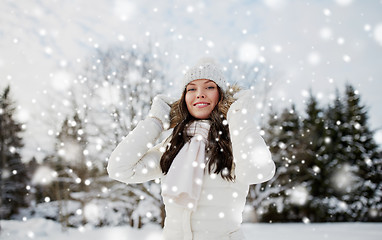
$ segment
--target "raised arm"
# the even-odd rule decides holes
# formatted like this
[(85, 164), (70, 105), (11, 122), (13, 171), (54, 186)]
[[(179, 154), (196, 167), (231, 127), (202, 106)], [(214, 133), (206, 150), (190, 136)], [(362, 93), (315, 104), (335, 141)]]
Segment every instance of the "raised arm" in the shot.
[(162, 145), (165, 143), (163, 142), (154, 147), (152, 147), (164, 129), (168, 128), (168, 114), (170, 110), (170, 100), (162, 95), (158, 95), (154, 100), (148, 117), (144, 120), (139, 122), (135, 129), (128, 134), (118, 145), (109, 157), (107, 169), (109, 176), (114, 179), (126, 183), (139, 183), (151, 180), (162, 176), (162, 173), (159, 162), (163, 152)]
[(247, 90), (239, 93), (235, 97), (238, 95), (238, 99), (232, 104), (228, 112), (227, 117), (232, 145), (235, 164), (235, 172), (237, 181), (242, 181), (251, 184), (258, 184), (269, 180), (275, 175), (275, 165), (273, 161), (269, 150), (258, 130), (256, 121), (254, 119), (254, 111), (252, 95), (251, 91)]

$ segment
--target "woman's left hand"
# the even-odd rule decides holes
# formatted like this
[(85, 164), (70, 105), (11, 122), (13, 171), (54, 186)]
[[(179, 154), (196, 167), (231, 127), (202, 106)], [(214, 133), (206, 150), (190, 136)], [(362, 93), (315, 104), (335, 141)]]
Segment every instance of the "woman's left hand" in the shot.
[(240, 92), (236, 93), (233, 97), (237, 99), (234, 103), (232, 103), (228, 111), (227, 116), (227, 120), (229, 121), (233, 114), (236, 114), (240, 112), (240, 113), (245, 114), (253, 108), (254, 100), (254, 92), (251, 90), (241, 90)]

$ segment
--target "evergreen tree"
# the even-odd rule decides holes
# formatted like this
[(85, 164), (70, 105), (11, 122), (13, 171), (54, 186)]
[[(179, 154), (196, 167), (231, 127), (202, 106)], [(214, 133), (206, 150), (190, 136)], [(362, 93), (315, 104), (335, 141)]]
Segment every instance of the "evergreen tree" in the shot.
[[(270, 150), (277, 169), (275, 179), (272, 183), (263, 183), (261, 188), (266, 189), (267, 185), (271, 184), (271, 188), (276, 189), (269, 199), (263, 201), (262, 206), (259, 210), (262, 214), (261, 219), (263, 221), (282, 221), (287, 220), (298, 221), (300, 218), (299, 213), (294, 206), (301, 204), (292, 191), (296, 188), (293, 186), (300, 186), (301, 181), (298, 178), (302, 163), (298, 159), (298, 151), (300, 143), (301, 129), (301, 122), (300, 117), (296, 111), (293, 104), (290, 109), (285, 108), (279, 118), (274, 112), (272, 112), (268, 122), (269, 126), (265, 129), (265, 140), (270, 147)], [(299, 191), (300, 189), (295, 190)]]
[(373, 139), (372, 132), (368, 129), (367, 122), (367, 114), (352, 86), (348, 85), (346, 87), (345, 97), (341, 98), (337, 89), (336, 98), (333, 104), (328, 107), (325, 114), (325, 129), (323, 138), (325, 143), (321, 152), (322, 156), (321, 161), (317, 161), (319, 168), (321, 181), (317, 182), (320, 195), (314, 198), (313, 205), (317, 209), (322, 209), (321, 213), (316, 221), (351, 221), (358, 220), (362, 221), (367, 220), (367, 215), (371, 206), (367, 206), (371, 199), (374, 192), (377, 188), (379, 181), (370, 181), (358, 170), (363, 169), (370, 174), (378, 178), (377, 168), (376, 164), (379, 160), (377, 147)]
[[(330, 172), (330, 168), (327, 167), (331, 161), (326, 153), (327, 148), (330, 143), (330, 138), (327, 131), (327, 121), (324, 115), (325, 110), (318, 106), (318, 102), (311, 92), (306, 105), (306, 116), (303, 121), (303, 131), (300, 148), (300, 159), (304, 164), (301, 172), (301, 176), (304, 180), (306, 185), (309, 190), (309, 196), (307, 202), (300, 207), (304, 209), (305, 216), (309, 221), (318, 222), (326, 221), (328, 216), (326, 203), (327, 195), (327, 191), (331, 184), (329, 180)], [(341, 110), (341, 109), (338, 105), (338, 109)]]
[(347, 158), (347, 165), (341, 167), (349, 169), (342, 169), (345, 173), (349, 172), (349, 181), (344, 183), (349, 187), (342, 196), (342, 200), (346, 203), (347, 212), (352, 216), (352, 220), (363, 221), (382, 219), (380, 215), (378, 216), (373, 213), (380, 201), (382, 191), (381, 184), (382, 180), (381, 163), (378, 147), (373, 138), (373, 132), (369, 129), (367, 119), (368, 121), (367, 111), (361, 103), (360, 96), (353, 86), (347, 84), (345, 91), (345, 112), (344, 116), (346, 120), (344, 127), (344, 133), (342, 139), (342, 145), (346, 152)]
[(23, 146), (22, 139), (20, 135), (23, 130), (22, 124), (18, 122), (14, 119), (15, 110), (14, 103), (10, 97), (10, 88), (8, 85), (4, 90), (0, 97), (0, 197), (0, 219), (9, 219), (12, 215), (17, 213), (20, 208), (29, 206), (26, 200), (26, 196), (28, 192), (26, 188), (29, 181), (25, 166), (22, 162), (20, 152)]
[[(326, 108), (319, 107), (317, 99), (311, 94), (306, 106), (306, 116), (302, 121), (294, 111), (285, 109), (279, 118), (273, 111), (265, 131), (265, 137), (277, 166), (276, 176), (268, 183), (262, 184), (262, 190), (270, 192), (272, 196), (260, 206), (260, 212), (264, 212), (262, 221), (311, 221), (315, 222), (334, 221), (381, 221), (381, 205), (382, 188), (381, 153), (373, 138), (373, 132), (369, 130), (367, 122), (367, 112), (365, 108), (360, 102), (360, 96), (351, 85), (346, 85), (345, 97), (341, 97), (337, 89), (335, 101)], [(257, 188), (252, 186), (251, 190)]]

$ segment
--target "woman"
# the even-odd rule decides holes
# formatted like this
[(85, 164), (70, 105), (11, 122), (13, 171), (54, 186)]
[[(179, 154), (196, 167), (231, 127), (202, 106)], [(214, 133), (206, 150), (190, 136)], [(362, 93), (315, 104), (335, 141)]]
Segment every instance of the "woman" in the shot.
[[(184, 90), (180, 99), (173, 104), (167, 96), (159, 95), (154, 98), (148, 117), (144, 120), (138, 123), (137, 127), (119, 144), (110, 156), (107, 169), (110, 177), (119, 181), (127, 183), (139, 183), (158, 178), (161, 178), (162, 195), (165, 206), (166, 216), (163, 236), (163, 240), (212, 240), (245, 239), (240, 227), (246, 198), (250, 184), (256, 184), (267, 181), (273, 177), (275, 170), (275, 166), (265, 142), (259, 134), (253, 119), (253, 106), (252, 95), (250, 91), (241, 91), (233, 95), (237, 88), (229, 88), (221, 71), (212, 60), (203, 60), (185, 74), (184, 79)], [(170, 136), (164, 141), (154, 147), (151, 146), (165, 129), (172, 129)]]

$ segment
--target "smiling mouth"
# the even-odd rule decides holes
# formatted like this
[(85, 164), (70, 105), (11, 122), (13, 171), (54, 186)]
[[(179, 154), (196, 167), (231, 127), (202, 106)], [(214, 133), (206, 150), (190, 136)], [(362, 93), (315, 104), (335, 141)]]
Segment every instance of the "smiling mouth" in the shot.
[(195, 104), (194, 105), (194, 106), (201, 107), (207, 106), (211, 104), (207, 103), (197, 103)]

